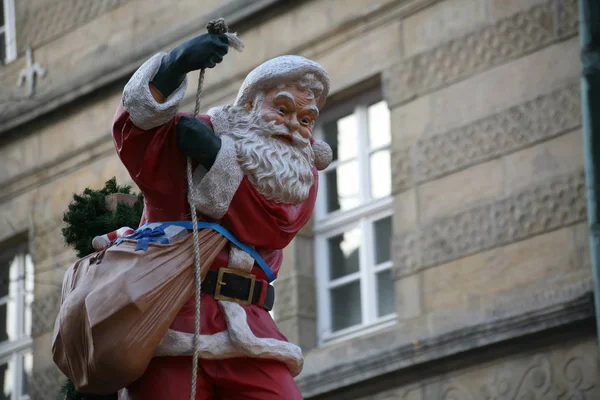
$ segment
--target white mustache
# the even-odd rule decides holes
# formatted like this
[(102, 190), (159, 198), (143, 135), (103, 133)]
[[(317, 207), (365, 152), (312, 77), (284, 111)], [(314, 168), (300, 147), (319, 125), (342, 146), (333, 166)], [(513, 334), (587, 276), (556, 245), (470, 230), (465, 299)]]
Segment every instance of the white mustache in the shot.
[(288, 136), (292, 139), (292, 144), (298, 147), (302, 148), (308, 145), (310, 145), (310, 141), (302, 136), (297, 130), (292, 132), (283, 124), (276, 124), (275, 121), (266, 122), (262, 127), (262, 135), (269, 138), (276, 135), (283, 135)]

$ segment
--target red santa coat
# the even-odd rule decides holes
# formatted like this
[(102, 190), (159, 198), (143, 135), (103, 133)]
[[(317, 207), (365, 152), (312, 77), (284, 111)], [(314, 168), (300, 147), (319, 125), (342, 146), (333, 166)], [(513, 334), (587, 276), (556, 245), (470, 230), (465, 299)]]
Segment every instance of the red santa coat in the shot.
[[(122, 105), (118, 107), (114, 120), (112, 132), (119, 157), (144, 195), (144, 212), (141, 223), (190, 220), (190, 210), (187, 198), (186, 157), (177, 147), (175, 126), (182, 113), (176, 113), (177, 105), (185, 91), (185, 82), (165, 103), (159, 104), (150, 95), (148, 84), (158, 69), (161, 55), (156, 55), (139, 69), (125, 88)], [(282, 261), (282, 250), (308, 221), (313, 211), (318, 185), (317, 169), (313, 168), (315, 179), (307, 200), (299, 205), (277, 203), (262, 196), (238, 168), (232, 138), (222, 136), (222, 147), (212, 168), (201, 178), (199, 188), (201, 192), (197, 206), (207, 218), (217, 220), (243, 243), (253, 246), (277, 277)], [(212, 296), (203, 294), (201, 301), (201, 357), (211, 359), (250, 356), (279, 359), (287, 364), (293, 375), (299, 374), (302, 366), (301, 350), (290, 343), (278, 329), (268, 312), (261, 307), (214, 300)], [(235, 246), (224, 249), (218, 256), (210, 269), (225, 267), (250, 270), (258, 279), (266, 281), (266, 276), (259, 266), (245, 253)], [(194, 302), (192, 298), (180, 311), (171, 327), (175, 332), (194, 333)], [(218, 135), (224, 135), (222, 122), (214, 125), (210, 116), (199, 116), (208, 122)]]

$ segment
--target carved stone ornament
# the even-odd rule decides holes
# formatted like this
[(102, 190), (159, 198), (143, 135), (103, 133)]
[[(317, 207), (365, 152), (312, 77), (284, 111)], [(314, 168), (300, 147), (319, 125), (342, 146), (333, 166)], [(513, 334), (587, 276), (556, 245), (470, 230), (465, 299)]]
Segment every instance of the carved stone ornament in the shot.
[(586, 217), (585, 181), (583, 171), (579, 170), (570, 174), (556, 177), (500, 200), (481, 205), (445, 218), (441, 218), (423, 226), (398, 234), (394, 240), (395, 276), (399, 278), (413, 274), (425, 268), (437, 265), (485, 250), (504, 245), (565, 226), (584, 221)]
[(20, 88), (25, 83), (27, 83), (27, 91), (26, 93), (28, 97), (32, 97), (34, 93), (37, 78), (42, 78), (46, 76), (47, 70), (41, 67), (40, 63), (33, 63), (33, 52), (31, 47), (28, 47), (26, 51), (26, 67), (20, 72), (17, 84)]
[(580, 90), (578, 81), (565, 87), (540, 96), (450, 131), (431, 135), (419, 139), (414, 146), (396, 151), (393, 156), (393, 164), (395, 168), (393, 186), (396, 193), (407, 189), (418, 183), (423, 183), (502, 155), (511, 153), (536, 143), (576, 129), (581, 125)]
[(548, 45), (575, 35), (578, 27), (576, 0), (562, 0), (546, 2), (501, 20), (496, 23), (450, 41), (434, 49), (416, 55), (391, 67), (384, 76), (388, 102), (392, 108), (410, 100), (419, 95), (433, 91), (495, 66), (523, 56)]

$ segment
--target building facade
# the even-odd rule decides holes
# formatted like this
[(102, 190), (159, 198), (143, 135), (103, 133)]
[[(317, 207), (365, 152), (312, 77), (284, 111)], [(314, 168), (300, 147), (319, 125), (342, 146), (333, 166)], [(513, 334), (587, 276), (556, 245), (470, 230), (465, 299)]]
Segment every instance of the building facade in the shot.
[[(63, 378), (53, 364), (50, 350), (54, 320), (58, 310), (63, 272), (76, 258), (61, 240), (62, 216), (73, 194), (89, 187), (98, 188), (115, 175), (120, 185), (133, 183), (116, 156), (109, 129), (127, 77), (147, 58), (201, 32), (206, 21), (222, 15), (247, 44), (246, 52), (228, 54), (222, 64), (207, 72), (202, 109), (232, 102), (245, 75), (259, 63), (281, 54), (300, 54), (321, 63), (331, 74), (332, 91), (315, 133), (334, 149), (334, 162), (321, 175), (320, 197), (312, 221), (285, 251), (285, 260), (276, 287), (274, 317), (282, 331), (305, 352), (305, 367), (297, 382), (306, 399), (506, 400), (519, 399), (599, 399), (600, 390), (586, 211), (579, 81), (580, 77), (577, 0), (206, 0), (201, 2), (189, 0), (2, 0), (0, 19), (0, 155), (0, 256), (3, 291), (0, 295), (0, 399), (53, 399)], [(182, 108), (193, 110), (196, 85), (190, 84)]]

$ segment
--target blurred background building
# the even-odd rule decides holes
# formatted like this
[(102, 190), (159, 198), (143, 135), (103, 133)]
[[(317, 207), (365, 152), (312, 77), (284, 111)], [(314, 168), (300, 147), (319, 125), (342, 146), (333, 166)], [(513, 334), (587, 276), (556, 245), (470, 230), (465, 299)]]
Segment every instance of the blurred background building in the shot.
[[(304, 349), (306, 366), (297, 381), (306, 399), (506, 400), (519, 399), (600, 399), (597, 342), (595, 334), (584, 181), (579, 81), (580, 77), (577, 0), (178, 0), (0, 0), (0, 165), (0, 399), (53, 399), (63, 377), (53, 365), (50, 348), (54, 320), (59, 306), (62, 271), (75, 260), (74, 252), (62, 245), (62, 216), (73, 194), (87, 187), (99, 188), (114, 175), (120, 184), (133, 184), (117, 157), (109, 134), (112, 118), (128, 76), (148, 57), (201, 32), (208, 20), (222, 15), (248, 45), (244, 53), (231, 52), (219, 66), (207, 72), (203, 108), (232, 102), (245, 75), (259, 63), (281, 54), (299, 54), (320, 62), (329, 72), (334, 86), (316, 133), (332, 145), (335, 160), (322, 175), (318, 207), (311, 223), (285, 251), (285, 264), (276, 284), (277, 298), (273, 315), (285, 335)], [(198, 74), (192, 75), (183, 109), (192, 110)]]

